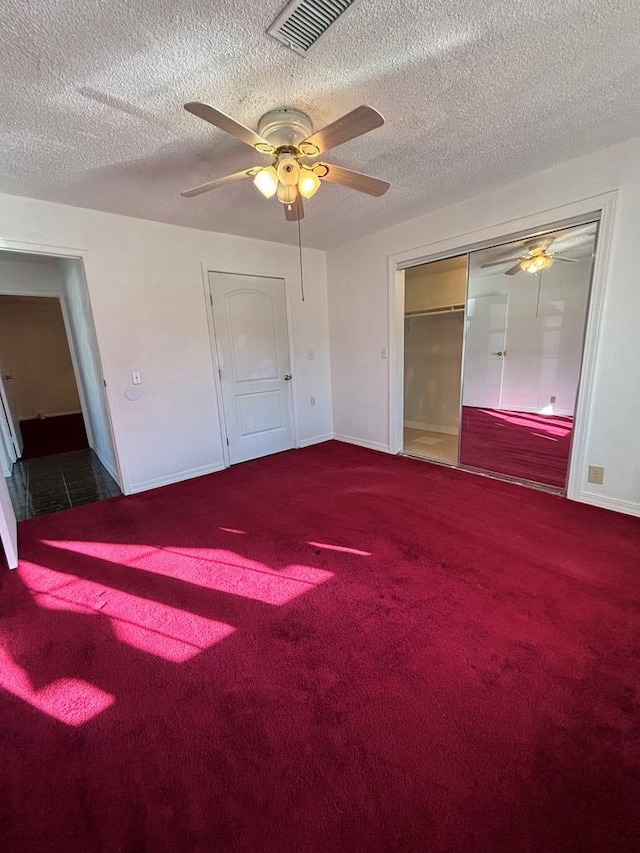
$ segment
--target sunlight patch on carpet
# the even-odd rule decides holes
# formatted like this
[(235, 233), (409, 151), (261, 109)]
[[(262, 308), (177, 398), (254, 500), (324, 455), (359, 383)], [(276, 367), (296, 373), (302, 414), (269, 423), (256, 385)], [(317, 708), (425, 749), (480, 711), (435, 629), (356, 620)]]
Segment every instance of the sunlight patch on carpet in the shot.
[(27, 673), (11, 657), (7, 650), (0, 644), (0, 687), (52, 718), (69, 726), (78, 727), (92, 719), (114, 704), (115, 696), (79, 678), (59, 678), (37, 690), (33, 686)]
[(96, 558), (107, 573), (110, 565), (117, 570), (124, 566), (178, 580), (193, 586), (230, 594), (278, 606), (285, 604), (314, 587), (334, 577), (332, 572), (305, 565), (288, 564), (277, 570), (264, 563), (249, 559), (233, 551), (219, 548), (174, 548), (92, 542), (62, 542), (42, 539), (42, 543), (58, 552), (68, 552), (69, 558), (68, 571), (73, 575), (74, 561), (82, 555)]

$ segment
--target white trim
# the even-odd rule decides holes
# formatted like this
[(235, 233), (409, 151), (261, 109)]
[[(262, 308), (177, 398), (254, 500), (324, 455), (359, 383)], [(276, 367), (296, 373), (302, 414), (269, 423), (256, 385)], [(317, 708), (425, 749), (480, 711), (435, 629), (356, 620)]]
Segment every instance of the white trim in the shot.
[(404, 425), (404, 351), (405, 275), (404, 270), (399, 270), (394, 255), (388, 258), (389, 274), (389, 314), (388, 377), (389, 391), (388, 414), (389, 421), (388, 428), (389, 451), (396, 454), (402, 451), (404, 443), (403, 431)]
[(87, 253), (87, 249), (82, 249), (22, 241), (8, 240), (0, 237), (0, 250), (12, 251), (33, 254), (72, 259), (84, 258)]
[(333, 433), (328, 433), (323, 435), (313, 437), (300, 440), (298, 447), (302, 448), (326, 442), (333, 439), (334, 437)]
[(16, 569), (19, 561), (18, 552), (17, 522), (6, 483), (4, 478), (0, 478), (0, 565), (2, 561), (2, 552), (3, 548), (7, 564), (9, 569)]
[(580, 500), (582, 479), (587, 469), (587, 446), (591, 420), (589, 416), (593, 406), (593, 379), (601, 342), (601, 329), (607, 277), (610, 261), (617, 193), (613, 192), (602, 198), (601, 217), (598, 231), (587, 318), (585, 330), (581, 372), (579, 380), (567, 484), (567, 498)]
[(576, 501), (617, 512), (640, 517), (640, 504), (629, 501), (595, 495), (594, 493), (581, 490), (577, 498), (571, 498)]
[(74, 377), (76, 388), (80, 402), (83, 419), (89, 445), (91, 449), (95, 450), (94, 446), (95, 441), (88, 413), (88, 408), (84, 385), (81, 376), (77, 351), (77, 346), (73, 334), (66, 302), (64, 288), (62, 293), (59, 298), (60, 306), (61, 310)]
[(598, 217), (600, 221), (584, 342), (582, 367), (579, 385), (567, 489), (567, 498), (581, 500), (580, 482), (586, 469), (586, 450), (592, 402), (593, 373), (600, 342), (602, 313), (617, 196), (617, 189), (599, 195), (589, 197), (522, 217), (493, 224), (477, 230), (464, 233), (388, 256), (389, 307), (389, 444), (391, 452), (399, 452), (402, 438), (403, 404), (404, 294), (404, 271), (407, 267), (450, 257), (530, 234), (552, 230), (560, 225), (578, 224)]
[(375, 442), (347, 435), (334, 433), (333, 437), (335, 440), (369, 449), (382, 452), (389, 454), (392, 453), (387, 445), (379, 442)]
[[(500, 405), (499, 409), (503, 411), (513, 412), (527, 414), (536, 414), (546, 416), (546, 414), (541, 411), (539, 407), (527, 406), (523, 406), (519, 405), (514, 407), (508, 407)], [(572, 417), (574, 413), (572, 410), (556, 409), (555, 404), (551, 404), (554, 408), (553, 412), (550, 412), (548, 416)], [(474, 408), (483, 408), (490, 409), (490, 406), (482, 407), (471, 407)]]
[(211, 465), (207, 465), (196, 468), (183, 470), (170, 475), (155, 478), (130, 484), (124, 494), (135, 494), (152, 489), (174, 484), (187, 480), (218, 472), (225, 469), (224, 463), (218, 463)]
[(128, 481), (128, 471), (122, 460), (116, 439), (116, 431), (114, 425), (113, 410), (109, 398), (109, 389), (106, 381), (102, 354), (98, 338), (88, 281), (87, 266), (88, 256), (83, 250), (79, 256), (74, 256), (73, 260), (80, 260), (80, 268), (82, 284), (87, 297), (88, 309), (87, 327), (94, 344), (99, 376), (97, 389), (103, 400), (106, 414), (106, 425), (114, 468), (111, 464), (107, 464), (101, 455), (94, 446), (95, 442), (89, 416), (89, 408), (85, 394), (85, 386), (80, 373), (76, 339), (71, 329), (68, 314), (67, 298), (72, 299), (73, 295), (66, 286), (66, 281), (62, 288), (61, 305), (67, 331), (68, 340), (78, 388), (88, 438), (92, 449), (100, 461), (122, 489)]
[(220, 374), (220, 369), (215, 330), (209, 273), (208, 265), (203, 263), (201, 267), (202, 272), (206, 312), (212, 362), (214, 386), (216, 398), (218, 427), (223, 458), (223, 468), (230, 467), (230, 459), (229, 448), (226, 442), (226, 427), (224, 421), (224, 407)]

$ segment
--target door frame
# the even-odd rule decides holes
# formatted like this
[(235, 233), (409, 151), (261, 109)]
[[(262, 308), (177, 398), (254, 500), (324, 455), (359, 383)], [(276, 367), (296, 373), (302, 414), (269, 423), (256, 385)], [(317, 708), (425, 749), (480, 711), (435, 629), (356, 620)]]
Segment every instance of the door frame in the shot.
[(293, 330), (291, 321), (290, 286), (289, 276), (285, 272), (271, 271), (265, 272), (246, 268), (226, 267), (214, 268), (209, 264), (201, 264), (205, 306), (211, 351), (213, 376), (218, 412), (218, 421), (224, 468), (231, 466), (229, 449), (226, 443), (226, 432), (225, 413), (214, 319), (213, 308), (210, 296), (209, 283), (209, 274), (236, 275), (281, 280), (284, 285), (285, 309), (285, 318), (287, 331), (289, 360), (292, 377), (291, 384), (291, 405), (294, 446), (297, 450), (300, 446), (298, 409), (296, 389), (296, 372), (294, 354)]
[[(13, 409), (13, 402), (10, 398), (10, 391), (6, 385), (4, 376), (0, 376), (0, 430), (3, 436), (5, 444), (10, 443), (9, 454), (14, 464), (22, 455), (24, 442), (21, 433), (19, 420)], [(5, 369), (0, 361), (0, 371)]]
[(569, 499), (578, 500), (583, 473), (586, 468), (586, 443), (593, 396), (593, 374), (600, 346), (603, 308), (617, 198), (617, 190), (479, 229), (403, 251), (388, 257), (389, 353), (388, 377), (389, 393), (389, 452), (396, 454), (402, 453), (404, 392), (404, 270), (410, 267), (459, 255), (570, 226), (598, 220), (599, 225), (585, 332), (566, 493)]
[[(85, 249), (4, 239), (0, 235), (0, 254), (5, 251), (49, 257), (53, 259), (65, 259), (81, 261), (85, 286), (88, 292), (88, 277), (87, 266), (89, 259), (89, 252)], [(19, 295), (52, 298), (57, 298), (60, 304), (75, 378), (89, 444), (94, 443), (87, 411), (87, 406), (82, 383), (79, 378), (79, 370), (77, 361), (76, 346), (71, 329), (64, 299), (61, 294), (29, 288), (18, 291), (2, 290), (2, 295)], [(108, 426), (116, 471), (108, 471), (126, 494), (125, 484), (129, 482), (127, 472), (120, 457), (114, 429), (112, 408), (109, 398), (109, 390), (105, 381), (104, 395)], [(96, 354), (100, 371), (100, 375), (104, 377), (102, 356), (96, 340)], [(95, 334), (95, 322), (89, 293), (89, 303), (91, 314), (91, 321)]]

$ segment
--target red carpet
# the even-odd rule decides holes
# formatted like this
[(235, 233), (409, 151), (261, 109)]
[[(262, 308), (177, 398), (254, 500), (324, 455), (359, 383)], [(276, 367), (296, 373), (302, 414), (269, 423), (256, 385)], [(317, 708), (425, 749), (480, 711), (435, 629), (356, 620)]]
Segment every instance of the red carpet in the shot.
[(470, 467), (560, 488), (565, 488), (568, 469), (573, 421), (572, 417), (470, 407), (462, 407), (460, 454), (460, 464)]
[(0, 630), (2, 638), (0, 848), (8, 853), (117, 853), (217, 853), (221, 851), (485, 853), (625, 853), (640, 850), (640, 564), (640, 521), (484, 477), (332, 443), (242, 464), (230, 470), (132, 497), (123, 497), (20, 523), (22, 564), (16, 573), (0, 572)]
[(28, 459), (88, 448), (88, 442), (82, 414), (72, 414), (40, 419), (25, 420), (20, 422), (20, 427), (24, 443), (22, 459)]

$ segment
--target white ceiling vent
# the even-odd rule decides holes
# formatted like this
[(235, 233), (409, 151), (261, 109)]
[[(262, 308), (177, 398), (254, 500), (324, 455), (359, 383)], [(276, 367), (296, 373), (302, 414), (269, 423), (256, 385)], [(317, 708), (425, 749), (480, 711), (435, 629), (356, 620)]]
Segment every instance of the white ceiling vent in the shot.
[(268, 29), (267, 33), (299, 54), (304, 55), (309, 51), (334, 23), (357, 5), (362, 0), (292, 0)]

